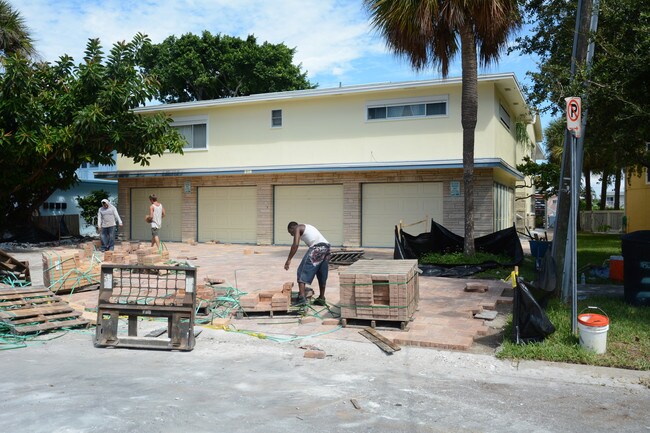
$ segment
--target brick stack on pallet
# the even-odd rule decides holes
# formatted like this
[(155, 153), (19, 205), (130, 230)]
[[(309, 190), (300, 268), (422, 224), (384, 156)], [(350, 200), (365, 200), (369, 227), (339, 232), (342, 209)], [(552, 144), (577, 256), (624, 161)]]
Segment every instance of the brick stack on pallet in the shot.
[(291, 293), (294, 283), (292, 282), (285, 282), (282, 289), (259, 292), (245, 295), (239, 298), (240, 306), (244, 312), (260, 312), (283, 311), (287, 311), (291, 304)]
[(44, 285), (54, 292), (61, 294), (66, 293), (96, 285), (99, 281), (101, 263), (153, 266), (160, 266), (169, 261), (169, 251), (165, 250), (160, 253), (157, 247), (151, 247), (144, 243), (134, 242), (126, 242), (116, 243), (114, 251), (99, 252), (101, 241), (97, 241), (82, 243), (79, 248), (57, 249), (42, 252), (43, 268), (43, 277)]
[(417, 265), (417, 260), (360, 260), (339, 272), (340, 294), (341, 318), (406, 322), (411, 320), (417, 308), (419, 297), (419, 291)]
[(43, 281), (45, 286), (57, 294), (69, 293), (75, 290), (95, 285), (99, 283), (100, 268), (100, 262), (96, 256), (92, 252), (88, 255), (89, 248), (83, 248), (79, 249), (56, 249), (42, 252), (43, 270)]

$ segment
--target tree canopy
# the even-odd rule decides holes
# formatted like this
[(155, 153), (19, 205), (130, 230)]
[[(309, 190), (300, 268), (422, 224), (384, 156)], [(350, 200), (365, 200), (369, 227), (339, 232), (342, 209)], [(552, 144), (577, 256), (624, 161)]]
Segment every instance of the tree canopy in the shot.
[(288, 48), (285, 44), (258, 43), (255, 37), (251, 35), (244, 39), (221, 34), (213, 35), (206, 30), (200, 36), (189, 33), (180, 37), (170, 36), (159, 44), (145, 44), (139, 53), (140, 61), (146, 72), (155, 75), (162, 85), (157, 99), (170, 103), (223, 98), (262, 93), (307, 89), (316, 87), (307, 80), (307, 73), (301, 71), (301, 66), (293, 64), (294, 49)]
[(588, 113), (585, 140), (585, 153), (590, 153), (590, 163), (595, 171), (612, 173), (622, 167), (637, 168), (648, 163), (648, 157), (645, 153), (645, 143), (650, 135), (650, 102), (648, 96), (650, 88), (650, 25), (650, 15), (645, 0), (601, 0), (597, 32), (591, 36), (595, 44), (595, 54), (591, 68), (579, 64), (573, 81), (570, 75), (571, 54), (575, 24), (576, 3), (562, 0), (522, 0), (523, 10), (527, 11), (525, 22), (531, 26), (531, 33), (518, 39), (516, 48), (525, 53), (538, 55), (540, 59), (539, 71), (529, 73), (534, 82), (528, 93), (529, 99), (541, 109), (556, 114), (564, 111), (564, 98), (568, 96), (585, 96), (583, 111)]
[(136, 67), (136, 54), (148, 38), (138, 34), (131, 42), (122, 42), (115, 44), (106, 58), (98, 39), (89, 40), (82, 63), (75, 65), (71, 57), (64, 55), (54, 63), (35, 63), (18, 54), (1, 58), (0, 89), (0, 165), (3, 175), (0, 179), (0, 227), (24, 223), (48, 196), (57, 189), (67, 190), (77, 182), (75, 171), (82, 163), (113, 164), (112, 154), (113, 150), (143, 165), (147, 165), (151, 155), (161, 155), (166, 151), (181, 153), (185, 141), (170, 125), (164, 116), (142, 116), (131, 111), (155, 96), (158, 90), (157, 83)]
[(19, 12), (13, 9), (7, 0), (0, 0), (0, 56), (4, 56), (17, 53), (26, 56), (32, 56), (35, 52), (32, 39), (24, 20), (21, 16)]

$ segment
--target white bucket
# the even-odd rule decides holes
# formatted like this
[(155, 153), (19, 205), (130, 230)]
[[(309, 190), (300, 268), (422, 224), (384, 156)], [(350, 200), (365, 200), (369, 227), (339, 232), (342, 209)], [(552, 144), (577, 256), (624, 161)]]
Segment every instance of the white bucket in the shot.
[[(607, 335), (609, 328), (609, 317), (598, 314), (592, 314), (591, 313), (578, 315), (578, 319), (579, 341), (581, 346), (587, 350), (593, 351), (598, 354), (604, 354), (606, 351)], [(586, 307), (589, 308), (594, 308), (599, 309), (596, 307)]]

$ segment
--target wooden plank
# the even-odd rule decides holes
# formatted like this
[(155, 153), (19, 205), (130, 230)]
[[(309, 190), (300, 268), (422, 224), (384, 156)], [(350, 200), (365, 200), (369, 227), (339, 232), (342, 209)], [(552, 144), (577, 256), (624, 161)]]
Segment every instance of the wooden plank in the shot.
[(385, 352), (391, 355), (393, 352), (401, 350), (400, 346), (392, 342), (382, 335), (380, 334), (374, 329), (370, 327), (367, 327), (360, 331), (359, 332), (360, 334), (372, 342)]
[(47, 295), (53, 295), (53, 293), (47, 289), (43, 288), (37, 288), (33, 289), (18, 290), (10, 289), (0, 289), (0, 300), (4, 300), (21, 299), (27, 297), (33, 297)]
[(74, 310), (65, 302), (57, 302), (57, 303), (47, 306), (31, 308), (8, 310), (4, 312), (0, 310), (0, 319), (6, 319), (23, 318), (32, 316), (48, 314), (70, 312)]
[(76, 319), (72, 320), (68, 320), (48, 322), (42, 323), (37, 325), (25, 326), (16, 327), (13, 332), (16, 334), (24, 334), (56, 329), (71, 327), (82, 326), (87, 326), (89, 322), (85, 319)]
[(0, 310), (6, 309), (4, 307), (15, 306), (36, 306), (39, 304), (44, 304), (56, 302), (63, 300), (59, 297), (54, 295), (52, 296), (48, 296), (33, 298), (18, 300), (7, 302), (0, 302)]
[(29, 323), (42, 322), (50, 320), (54, 320), (70, 318), (76, 318), (82, 315), (76, 311), (71, 311), (73, 312), (59, 314), (45, 315), (41, 315), (28, 318), (12, 321), (6, 322), (11, 325), (24, 324)]

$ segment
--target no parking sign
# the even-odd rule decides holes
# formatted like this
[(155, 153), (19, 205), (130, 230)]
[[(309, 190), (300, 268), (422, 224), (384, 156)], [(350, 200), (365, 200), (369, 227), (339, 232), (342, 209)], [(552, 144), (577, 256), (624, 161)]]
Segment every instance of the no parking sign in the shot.
[(575, 138), (580, 138), (581, 134), (581, 97), (565, 97), (566, 105), (566, 109), (567, 129), (570, 131), (574, 131)]

